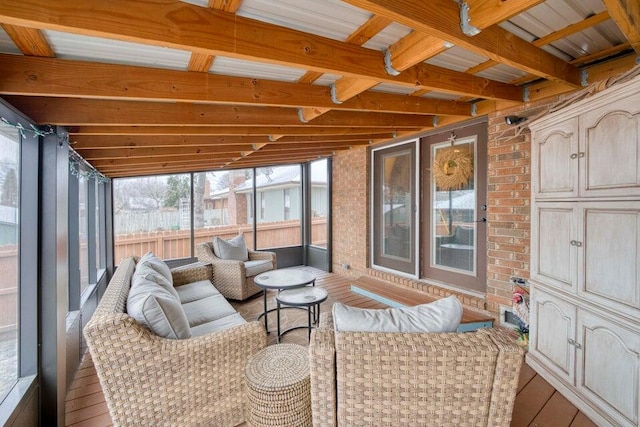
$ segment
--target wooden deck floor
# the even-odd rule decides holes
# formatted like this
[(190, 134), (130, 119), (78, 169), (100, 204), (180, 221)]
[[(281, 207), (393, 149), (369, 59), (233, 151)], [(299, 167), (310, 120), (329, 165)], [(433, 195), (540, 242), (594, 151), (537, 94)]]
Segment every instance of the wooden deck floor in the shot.
[[(543, 427), (592, 427), (596, 425), (580, 412), (566, 399), (525, 363), (522, 368), (515, 404), (512, 423), (514, 427), (534, 426)], [(66, 426), (81, 427), (100, 427), (112, 425), (110, 417), (91, 357), (87, 353), (78, 371), (67, 395), (66, 410)], [(319, 276), (316, 285), (327, 289), (332, 300), (359, 307), (380, 308), (385, 306), (366, 297), (351, 292), (348, 279), (339, 275), (313, 270)], [(251, 306), (261, 307), (261, 301), (254, 299), (236, 307), (244, 316), (259, 309)], [(296, 336), (292, 336), (291, 340), (296, 340)], [(270, 344), (274, 341), (270, 338)]]

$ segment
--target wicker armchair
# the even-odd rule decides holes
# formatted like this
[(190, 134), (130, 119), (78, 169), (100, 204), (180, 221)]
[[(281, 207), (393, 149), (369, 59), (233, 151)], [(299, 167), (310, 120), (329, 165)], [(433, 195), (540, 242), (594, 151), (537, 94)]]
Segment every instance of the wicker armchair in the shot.
[[(255, 321), (190, 339), (175, 340), (158, 337), (125, 313), (126, 303), (136, 259), (129, 258), (122, 261), (112, 278), (92, 318), (83, 330), (106, 400), (114, 425), (190, 426), (196, 425), (235, 426), (244, 422), (243, 405), (243, 385), (245, 364), (249, 357), (266, 346), (266, 336), (263, 325)], [(175, 287), (201, 280), (210, 280), (210, 269), (207, 265), (172, 271)]]
[[(198, 261), (202, 263), (211, 264), (213, 268), (213, 282), (215, 286), (222, 294), (225, 298), (240, 301), (244, 300), (261, 292), (263, 290), (254, 284), (254, 276), (247, 277), (244, 261), (226, 260), (217, 257), (213, 251), (213, 246), (211, 242), (208, 242), (197, 245), (197, 253)], [(259, 251), (254, 251), (248, 250), (249, 261), (264, 260), (272, 260), (273, 268), (277, 269), (277, 261), (275, 252)]]
[(484, 329), (469, 333), (433, 333), (429, 334), (334, 332), (331, 313), (322, 313), (319, 328), (313, 331), (310, 344), (310, 364), (313, 422), (314, 426), (463, 426), (509, 426), (524, 352), (512, 339), (497, 329)]

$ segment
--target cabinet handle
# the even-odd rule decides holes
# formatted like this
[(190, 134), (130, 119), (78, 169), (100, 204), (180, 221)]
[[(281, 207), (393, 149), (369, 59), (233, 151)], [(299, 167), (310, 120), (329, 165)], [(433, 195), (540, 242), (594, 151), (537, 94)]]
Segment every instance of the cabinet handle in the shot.
[(570, 156), (571, 159), (575, 159), (578, 158), (578, 154), (574, 153), (573, 152)]
[(579, 158), (584, 158), (585, 156), (585, 152), (579, 152), (578, 155)]
[(568, 341), (569, 344), (574, 346), (578, 349), (580, 349), (582, 348), (581, 344), (580, 344), (574, 340), (569, 338)]
[(574, 240), (571, 240), (570, 243), (572, 246), (580, 247), (582, 246), (582, 242)]

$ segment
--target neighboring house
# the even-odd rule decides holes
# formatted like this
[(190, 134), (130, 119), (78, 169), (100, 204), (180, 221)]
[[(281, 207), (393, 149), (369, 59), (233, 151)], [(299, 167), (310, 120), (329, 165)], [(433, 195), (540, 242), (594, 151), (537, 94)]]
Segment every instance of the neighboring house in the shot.
[[(268, 168), (265, 172), (258, 175), (256, 181), (256, 214), (258, 222), (273, 222), (300, 219), (301, 211), (301, 169), (299, 165), (293, 165), (273, 168)], [(236, 205), (246, 206), (246, 215), (247, 221), (251, 221), (253, 209), (253, 179), (249, 178), (237, 186), (231, 191), (227, 188), (213, 192), (209, 198), (205, 200), (205, 206), (227, 211), (231, 203), (229, 198), (236, 198)], [(328, 211), (327, 198), (327, 181), (326, 174), (320, 173), (312, 173), (312, 190), (311, 194), (314, 218), (326, 216)], [(237, 202), (242, 197), (241, 203)]]

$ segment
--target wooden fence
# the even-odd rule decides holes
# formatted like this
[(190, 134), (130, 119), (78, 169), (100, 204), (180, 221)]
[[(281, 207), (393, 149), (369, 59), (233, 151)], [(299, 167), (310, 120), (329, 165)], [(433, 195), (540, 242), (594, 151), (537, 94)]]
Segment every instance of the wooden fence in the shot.
[[(190, 230), (161, 230), (145, 233), (133, 233), (116, 235), (114, 241), (115, 251), (114, 258), (117, 264), (122, 258), (134, 255), (141, 256), (150, 251), (163, 259), (174, 259), (191, 257)], [(293, 246), (301, 244), (301, 225), (299, 220), (266, 223), (257, 225), (257, 237), (258, 249)], [(223, 238), (230, 238), (238, 234), (243, 233), (248, 246), (253, 250), (253, 224), (211, 227), (196, 229), (194, 233), (195, 245), (210, 241), (216, 236)], [(312, 229), (313, 243), (319, 246), (325, 245), (327, 240), (326, 218), (321, 217), (312, 219)]]

